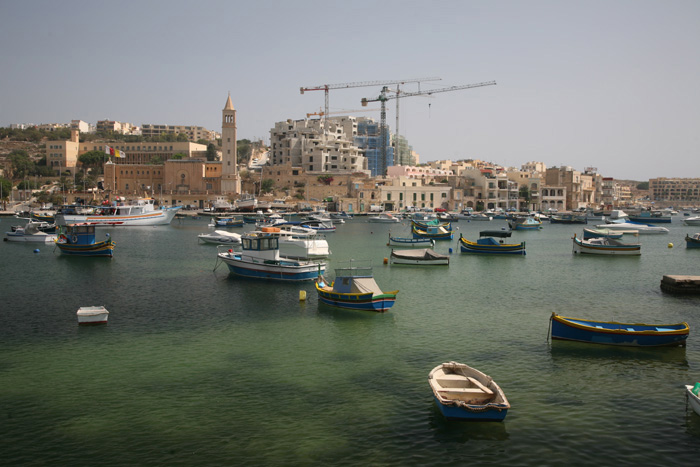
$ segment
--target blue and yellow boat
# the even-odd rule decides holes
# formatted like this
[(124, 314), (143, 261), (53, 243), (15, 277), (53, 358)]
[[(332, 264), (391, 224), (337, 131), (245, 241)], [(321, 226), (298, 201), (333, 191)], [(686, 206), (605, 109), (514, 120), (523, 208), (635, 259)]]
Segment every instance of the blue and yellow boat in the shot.
[(486, 254), (526, 255), (526, 242), (514, 244), (509, 244), (503, 243), (503, 238), (507, 238), (511, 236), (511, 230), (488, 230), (480, 232), (480, 237), (475, 243), (464, 238), (460, 235), (459, 241), (460, 245), (460, 251), (463, 253)]
[(95, 236), (95, 225), (84, 223), (64, 225), (56, 241), (56, 245), (62, 254), (76, 256), (85, 256), (112, 257), (115, 244), (107, 232), (107, 239), (103, 241), (96, 241)]
[(560, 316), (554, 311), (550, 319), (551, 325), (551, 336), (553, 340), (565, 340), (600, 344), (641, 347), (654, 346), (685, 346), (689, 331), (688, 323), (684, 322), (673, 324), (660, 324), (624, 323), (612, 321), (599, 321), (566, 317)]
[(447, 230), (444, 225), (435, 225), (433, 226), (429, 225), (424, 228), (420, 228), (414, 223), (412, 226), (412, 233), (414, 238), (420, 238), (438, 240), (453, 240), (453, 233), (451, 229)]
[(350, 261), (348, 266), (340, 267), (335, 270), (336, 278), (331, 284), (319, 273), (315, 285), (319, 300), (324, 304), (340, 308), (381, 312), (389, 310), (394, 304), (399, 290), (387, 292), (382, 291), (376, 283), (373, 277), (371, 263), (361, 263), (358, 267), (356, 262)]

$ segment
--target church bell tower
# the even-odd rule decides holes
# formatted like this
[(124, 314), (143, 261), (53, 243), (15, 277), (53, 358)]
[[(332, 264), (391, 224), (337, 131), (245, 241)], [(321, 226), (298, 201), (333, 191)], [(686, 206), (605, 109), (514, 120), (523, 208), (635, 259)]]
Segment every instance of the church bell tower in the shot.
[(224, 109), (222, 111), (222, 167), (221, 190), (222, 194), (233, 195), (238, 195), (241, 191), (241, 183), (237, 168), (237, 142), (236, 111), (233, 106), (231, 98), (229, 93)]

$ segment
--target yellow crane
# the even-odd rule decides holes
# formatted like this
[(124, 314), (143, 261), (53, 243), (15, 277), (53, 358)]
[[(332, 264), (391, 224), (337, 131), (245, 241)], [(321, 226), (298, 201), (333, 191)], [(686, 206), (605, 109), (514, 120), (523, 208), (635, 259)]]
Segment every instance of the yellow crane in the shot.
[(394, 95), (386, 94), (393, 91), (384, 85), (380, 94), (377, 98), (363, 98), (361, 101), (362, 106), (366, 106), (370, 102), (375, 102), (379, 101), (381, 104), (380, 126), (381, 142), (381, 163), (382, 175), (386, 177), (387, 161), (386, 149), (387, 143), (386, 110), (385, 104), (387, 100), (414, 96), (431, 95), (437, 93), (446, 92), (485, 86), (496, 85), (496, 81), (454, 86), (423, 91), (411, 92), (398, 92)]
[(303, 94), (307, 91), (316, 91), (323, 90), (325, 93), (325, 106), (324, 117), (329, 114), (329, 90), (334, 89), (343, 89), (359, 87), (398, 85), (408, 83), (417, 83), (429, 81), (438, 81), (442, 79), (438, 77), (430, 77), (426, 78), (419, 78), (384, 81), (372, 81), (347, 83), (329, 84), (307, 87), (300, 87), (300, 93)]

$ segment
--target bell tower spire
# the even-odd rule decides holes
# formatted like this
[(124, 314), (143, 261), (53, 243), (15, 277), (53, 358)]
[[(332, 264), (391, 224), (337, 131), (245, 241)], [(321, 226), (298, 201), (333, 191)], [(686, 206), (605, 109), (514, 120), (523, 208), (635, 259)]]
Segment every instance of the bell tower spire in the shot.
[(237, 168), (237, 137), (236, 114), (229, 91), (228, 97), (222, 112), (222, 169), (221, 190), (222, 194), (240, 194), (241, 189), (240, 180)]

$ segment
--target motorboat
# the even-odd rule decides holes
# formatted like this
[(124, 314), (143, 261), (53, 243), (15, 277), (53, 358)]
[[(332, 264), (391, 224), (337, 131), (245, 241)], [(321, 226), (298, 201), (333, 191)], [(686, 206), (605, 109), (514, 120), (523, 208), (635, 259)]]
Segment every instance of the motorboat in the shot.
[(241, 250), (237, 251), (227, 245), (220, 245), (217, 254), (217, 267), (220, 260), (227, 265), (231, 273), (251, 278), (286, 281), (295, 281), (314, 280), (324, 271), (326, 266), (325, 262), (318, 262), (292, 259), (280, 255), (279, 242), (279, 237), (272, 232), (254, 231), (241, 235)]
[(401, 220), (390, 213), (380, 213), (379, 215), (373, 216), (368, 217), (368, 222), (377, 223), (399, 223)]
[(395, 303), (398, 290), (383, 292), (374, 280), (371, 262), (358, 262), (352, 260), (335, 269), (335, 278), (333, 282), (329, 282), (319, 273), (315, 284), (319, 301), (330, 306), (347, 309), (384, 312), (390, 309)]
[(585, 214), (575, 213), (561, 213), (563, 214), (549, 216), (549, 219), (552, 224), (560, 223), (561, 224), (587, 224), (587, 217)]
[(689, 325), (685, 322), (670, 324), (659, 324), (625, 323), (614, 321), (603, 321), (565, 317), (553, 312), (550, 318), (550, 333), (553, 340), (566, 340), (610, 345), (644, 347), (653, 346), (685, 346), (689, 333)]
[(603, 224), (599, 224), (595, 226), (596, 228), (613, 230), (618, 231), (627, 231), (632, 230), (637, 231), (637, 233), (641, 235), (652, 234), (664, 234), (669, 232), (668, 228), (664, 227), (631, 222), (619, 221), (620, 222), (615, 222)]
[(637, 256), (641, 255), (641, 243), (626, 243), (613, 238), (603, 237), (599, 237), (587, 239), (578, 238), (575, 233), (573, 239), (573, 254), (580, 254), (605, 255), (628, 256)]
[(493, 218), (493, 216), (488, 215), (484, 213), (474, 213), (466, 218), (470, 221), (491, 221)]
[(90, 306), (86, 307), (80, 307), (77, 311), (77, 319), (79, 325), (87, 325), (106, 324), (108, 320), (109, 312), (104, 306)]
[(436, 403), (444, 417), (450, 420), (469, 421), (503, 421), (511, 407), (502, 389), (491, 377), (476, 369), (464, 364), (453, 361), (441, 364), (432, 369), (428, 376), (428, 380)]
[(80, 223), (78, 224), (72, 224), (62, 227), (61, 232), (56, 241), (56, 245), (62, 254), (72, 256), (83, 256), (112, 257), (115, 245), (109, 233), (106, 234), (106, 240), (100, 241), (96, 241), (95, 231), (96, 225), (92, 224)]
[(244, 220), (240, 217), (217, 217), (212, 220), (215, 226), (224, 227), (244, 227)]
[(331, 251), (328, 242), (323, 234), (311, 228), (305, 227), (299, 225), (285, 224), (278, 227), (263, 227), (261, 231), (270, 233), (278, 237), (279, 241), (280, 255), (290, 258), (301, 259), (318, 259), (330, 257)]
[(459, 241), (461, 253), (486, 254), (526, 255), (526, 242), (510, 244), (504, 243), (503, 239), (511, 236), (511, 230), (487, 230), (480, 232), (480, 237), (476, 242), (470, 241), (465, 238), (460, 234)]
[(665, 214), (660, 211), (642, 211), (637, 214), (628, 214), (628, 220), (632, 222), (647, 223), (657, 224), (658, 223), (672, 223), (672, 218), (670, 214)]
[(694, 216), (692, 217), (684, 218), (682, 222), (686, 225), (692, 226), (696, 226), (700, 225), (700, 216)]
[(95, 207), (90, 214), (73, 213), (59, 210), (55, 217), (57, 226), (64, 226), (72, 224), (89, 224), (99, 226), (141, 226), (164, 225), (170, 224), (172, 220), (183, 206), (179, 206), (155, 208), (155, 200), (148, 198), (140, 198), (131, 204), (121, 205), (115, 205)]
[(56, 241), (57, 237), (55, 234), (48, 233), (41, 230), (41, 222), (31, 221), (31, 220), (24, 226), (13, 226), (10, 232), (6, 232), (5, 241), (16, 242), (43, 243), (52, 243)]
[(449, 255), (440, 254), (429, 248), (425, 248), (421, 249), (397, 250), (392, 249), (390, 257), (390, 262), (393, 264), (416, 265), (449, 265), (450, 259)]
[(198, 235), (198, 240), (205, 243), (214, 244), (241, 244), (241, 235), (237, 233), (220, 230), (216, 230), (211, 233), (203, 233)]

